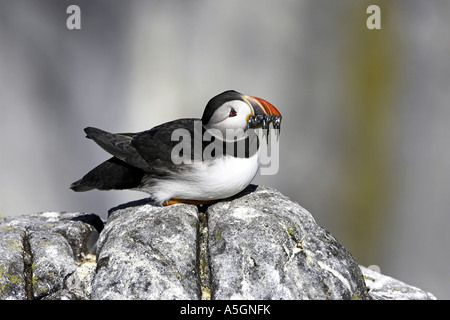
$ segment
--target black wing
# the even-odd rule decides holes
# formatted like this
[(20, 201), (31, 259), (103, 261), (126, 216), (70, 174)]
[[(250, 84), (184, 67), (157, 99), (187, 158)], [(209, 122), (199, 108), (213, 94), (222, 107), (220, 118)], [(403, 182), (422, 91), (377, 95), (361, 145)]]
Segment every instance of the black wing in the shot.
[[(131, 141), (131, 147), (135, 149), (141, 157), (145, 159), (149, 166), (147, 170), (156, 175), (165, 175), (169, 172), (177, 172), (185, 168), (185, 164), (174, 164), (172, 160), (172, 149), (182, 141), (173, 134), (176, 130), (185, 133), (181, 139), (185, 142), (190, 143), (190, 158), (193, 159), (194, 149), (194, 138), (199, 140), (201, 146), (202, 135), (204, 130), (200, 119), (187, 118), (189, 119), (181, 119), (166, 123), (146, 131), (135, 134)], [(190, 141), (184, 141), (184, 139), (190, 139)]]
[(75, 182), (71, 185), (71, 189), (75, 191), (85, 191), (93, 189), (105, 190), (116, 189), (130, 189), (139, 187), (145, 175), (157, 177), (166, 177), (185, 168), (185, 164), (175, 165), (171, 158), (172, 150), (180, 141), (175, 139), (172, 142), (172, 133), (177, 129), (184, 129), (187, 133), (193, 137), (195, 128), (203, 130), (199, 119), (181, 119), (175, 121), (169, 122), (140, 133), (126, 133), (116, 134), (107, 132), (97, 128), (89, 127), (85, 129), (88, 138), (90, 138), (106, 151), (114, 156), (96, 167), (89, 172), (81, 179)]
[(96, 142), (103, 149), (117, 158), (130, 165), (138, 168), (145, 169), (148, 165), (144, 158), (138, 153), (136, 149), (131, 146), (131, 142), (133, 138), (133, 135), (127, 134), (116, 134), (107, 132), (97, 128), (89, 127), (84, 129), (86, 136)]
[(144, 176), (144, 171), (138, 168), (132, 166), (115, 157), (113, 157), (102, 163), (90, 171), (81, 179), (71, 184), (70, 188), (77, 192), (81, 192), (96, 189), (103, 190), (120, 189), (131, 189), (139, 187)]
[(198, 139), (202, 139), (203, 128), (200, 119), (187, 118), (165, 123), (149, 130), (133, 134), (128, 133), (124, 134), (117, 134), (106, 132), (97, 128), (89, 127), (85, 129), (88, 138), (90, 138), (106, 151), (115, 157), (130, 165), (141, 169), (148, 173), (152, 173), (156, 175), (163, 175), (168, 172), (177, 172), (185, 166), (183, 164), (177, 165), (172, 162), (172, 149), (181, 141), (174, 138), (172, 135), (175, 130), (181, 130), (189, 135), (191, 146), (191, 154), (194, 154), (194, 136)]

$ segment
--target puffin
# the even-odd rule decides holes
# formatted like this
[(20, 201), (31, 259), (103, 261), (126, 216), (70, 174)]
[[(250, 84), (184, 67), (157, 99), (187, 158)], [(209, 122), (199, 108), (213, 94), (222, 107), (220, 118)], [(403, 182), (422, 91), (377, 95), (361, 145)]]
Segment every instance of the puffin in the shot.
[(258, 130), (263, 128), (263, 134), (269, 135), (271, 125), (278, 139), (281, 127), (281, 114), (272, 104), (260, 98), (243, 94), (233, 90), (227, 90), (210, 99), (205, 108), (201, 119), (195, 118), (184, 118), (168, 122), (138, 133), (112, 133), (93, 127), (84, 128), (86, 136), (111, 155), (112, 157), (100, 164), (70, 186), (73, 191), (82, 192), (95, 189), (102, 190), (135, 190), (147, 193), (155, 204), (164, 206), (180, 203), (199, 205), (208, 204), (234, 196), (246, 188), (256, 175), (260, 166), (260, 145), (265, 142)]

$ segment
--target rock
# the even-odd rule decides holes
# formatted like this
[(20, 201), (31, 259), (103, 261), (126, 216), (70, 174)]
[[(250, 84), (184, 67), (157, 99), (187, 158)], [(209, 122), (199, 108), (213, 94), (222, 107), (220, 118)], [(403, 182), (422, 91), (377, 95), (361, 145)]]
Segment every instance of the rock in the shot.
[(97, 254), (98, 261), (97, 269), (92, 288), (92, 299), (199, 299), (200, 295), (199, 279), (197, 275), (197, 242), (198, 212), (196, 206), (178, 204), (167, 207), (159, 207), (149, 204), (137, 205), (133, 202), (130, 206), (117, 209), (110, 214), (106, 226), (99, 239)]
[(209, 207), (208, 212), (210, 269), (211, 275), (211, 293), (213, 299), (350, 299), (356, 295), (361, 299), (369, 298), (361, 272), (356, 261), (350, 254), (329, 232), (317, 225), (310, 213), (275, 190), (267, 187), (258, 187), (252, 192), (231, 201), (220, 202)]
[[(98, 265), (93, 285), (92, 299), (196, 299), (202, 298), (223, 299), (349, 299), (356, 295), (361, 299), (368, 298), (367, 291), (361, 271), (352, 256), (325, 230), (317, 225), (311, 215), (304, 209), (272, 188), (253, 186), (233, 200), (220, 202), (208, 207), (205, 216), (200, 222), (197, 207), (183, 204), (166, 207), (156, 207), (149, 204), (141, 205), (137, 203), (113, 211), (99, 240), (97, 255)], [(202, 232), (206, 232), (206, 237), (201, 237)]]
[(89, 249), (98, 237), (98, 231), (90, 224), (82, 221), (88, 221), (97, 225), (101, 230), (102, 222), (96, 215), (82, 213), (67, 213), (48, 212), (26, 216), (0, 218), (0, 299), (88, 299), (90, 294), (86, 289), (86, 283), (82, 281), (78, 275), (78, 271), (90, 254)]
[(24, 264), (23, 239), (24, 231), (16, 227), (7, 226), (2, 224), (0, 227), (0, 299), (27, 299), (27, 293), (25, 289)]
[(147, 200), (131, 202), (111, 210), (105, 226), (98, 216), (92, 214), (48, 212), (26, 216), (0, 218), (0, 299), (286, 299), (436, 299), (433, 295), (358, 265), (349, 252), (327, 231), (318, 225), (309, 212), (274, 189), (252, 185), (235, 197), (207, 206), (179, 204), (166, 207), (155, 206)]
[(362, 266), (360, 266), (367, 286), (370, 289), (369, 294), (373, 300), (436, 300), (436, 298), (433, 294), (424, 291), (416, 287), (409, 285), (385, 275), (383, 275), (378, 272)]

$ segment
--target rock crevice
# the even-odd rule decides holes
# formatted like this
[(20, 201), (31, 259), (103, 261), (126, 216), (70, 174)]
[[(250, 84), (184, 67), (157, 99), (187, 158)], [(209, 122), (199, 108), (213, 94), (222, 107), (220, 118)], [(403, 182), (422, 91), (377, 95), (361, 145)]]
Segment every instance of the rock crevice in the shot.
[(33, 287), (33, 254), (31, 248), (29, 236), (29, 231), (27, 227), (22, 234), (23, 243), (22, 241), (23, 253), (24, 275), (25, 287), (25, 293), (28, 300), (34, 300)]
[(201, 296), (201, 300), (211, 300), (211, 285), (208, 252), (208, 217), (205, 212), (199, 211), (199, 220), (197, 236), (197, 266), (200, 285)]

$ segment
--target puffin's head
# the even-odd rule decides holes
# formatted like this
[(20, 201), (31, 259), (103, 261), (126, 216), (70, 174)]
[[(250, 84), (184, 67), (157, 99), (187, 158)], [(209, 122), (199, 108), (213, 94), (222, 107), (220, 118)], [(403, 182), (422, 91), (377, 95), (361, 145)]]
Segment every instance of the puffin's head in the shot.
[(207, 104), (202, 117), (202, 124), (207, 129), (214, 129), (219, 130), (224, 137), (227, 129), (230, 130), (240, 131), (244, 134), (249, 128), (261, 128), (269, 130), (269, 124), (272, 122), (274, 129), (280, 130), (281, 121), (281, 115), (277, 109), (270, 103), (262, 99), (242, 94), (233, 90), (228, 90), (212, 98)]

